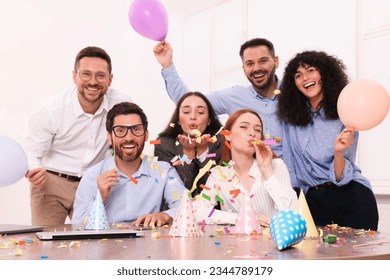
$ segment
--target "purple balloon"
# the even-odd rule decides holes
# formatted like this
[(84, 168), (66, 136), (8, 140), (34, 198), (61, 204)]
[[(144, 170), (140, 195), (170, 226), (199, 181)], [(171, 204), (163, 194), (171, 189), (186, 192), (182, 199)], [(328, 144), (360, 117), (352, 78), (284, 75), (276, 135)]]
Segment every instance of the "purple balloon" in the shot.
[(130, 24), (136, 32), (145, 37), (157, 41), (162, 41), (166, 38), (168, 30), (168, 18), (167, 13), (164, 6), (160, 2), (159, 0), (135, 0), (130, 7), (128, 15)]

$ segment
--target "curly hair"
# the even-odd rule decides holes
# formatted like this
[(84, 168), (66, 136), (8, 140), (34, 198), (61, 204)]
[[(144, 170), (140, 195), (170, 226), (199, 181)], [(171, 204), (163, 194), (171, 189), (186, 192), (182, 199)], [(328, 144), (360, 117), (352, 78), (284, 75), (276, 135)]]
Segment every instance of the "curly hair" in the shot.
[(337, 101), (341, 91), (348, 83), (348, 77), (345, 71), (346, 67), (341, 60), (322, 51), (307, 51), (299, 53), (289, 61), (285, 69), (281, 87), (281, 92), (278, 103), (278, 116), (280, 120), (298, 126), (304, 127), (310, 124), (312, 120), (312, 113), (306, 97), (300, 92), (295, 83), (295, 75), (299, 66), (311, 66), (317, 68), (320, 74), (322, 83), (323, 99), (319, 106), (324, 109), (326, 119), (331, 120), (335, 120), (339, 118), (337, 110)]

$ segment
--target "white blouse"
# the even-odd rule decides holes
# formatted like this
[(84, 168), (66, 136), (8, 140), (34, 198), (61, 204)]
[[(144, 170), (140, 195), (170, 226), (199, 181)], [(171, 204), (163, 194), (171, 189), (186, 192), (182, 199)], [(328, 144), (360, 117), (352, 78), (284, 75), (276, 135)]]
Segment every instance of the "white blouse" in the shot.
[[(291, 185), (289, 173), (287, 168), (282, 159), (277, 158), (272, 160), (272, 164), (274, 173), (268, 180), (264, 179), (255, 159), (248, 174), (255, 179), (255, 180), (248, 194), (236, 175), (233, 162), (231, 161), (228, 166), (217, 166), (212, 169), (202, 193), (193, 202), (193, 207), (194, 213), (198, 222), (206, 219), (206, 223), (234, 224), (238, 216), (241, 205), (244, 201), (246, 195), (251, 196), (253, 208), (257, 215), (260, 214), (271, 218), (277, 212), (281, 210), (295, 210), (297, 200), (297, 196)], [(220, 201), (223, 200), (221, 204), (221, 210), (213, 210), (214, 206)]]

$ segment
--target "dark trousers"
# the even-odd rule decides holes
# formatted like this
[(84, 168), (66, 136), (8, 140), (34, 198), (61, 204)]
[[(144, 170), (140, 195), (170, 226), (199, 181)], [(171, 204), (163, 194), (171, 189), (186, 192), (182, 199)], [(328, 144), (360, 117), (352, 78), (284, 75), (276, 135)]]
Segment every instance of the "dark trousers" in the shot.
[(352, 181), (346, 185), (339, 187), (333, 184), (329, 183), (314, 187), (310, 187), (306, 195), (306, 199), (316, 226), (323, 226), (334, 223), (340, 226), (346, 226), (358, 229), (366, 229), (377, 230), (379, 217), (376, 200), (372, 191), (363, 185), (355, 181)]

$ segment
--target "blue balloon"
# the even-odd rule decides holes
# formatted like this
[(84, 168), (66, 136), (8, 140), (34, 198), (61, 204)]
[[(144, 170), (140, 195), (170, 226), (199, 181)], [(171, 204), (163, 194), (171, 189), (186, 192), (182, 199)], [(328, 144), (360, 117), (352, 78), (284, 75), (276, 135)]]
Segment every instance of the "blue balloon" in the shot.
[(12, 139), (8, 137), (0, 135), (0, 187), (8, 186), (13, 184), (19, 181), (27, 173), (28, 169), (28, 161), (27, 156), (21, 145)]

